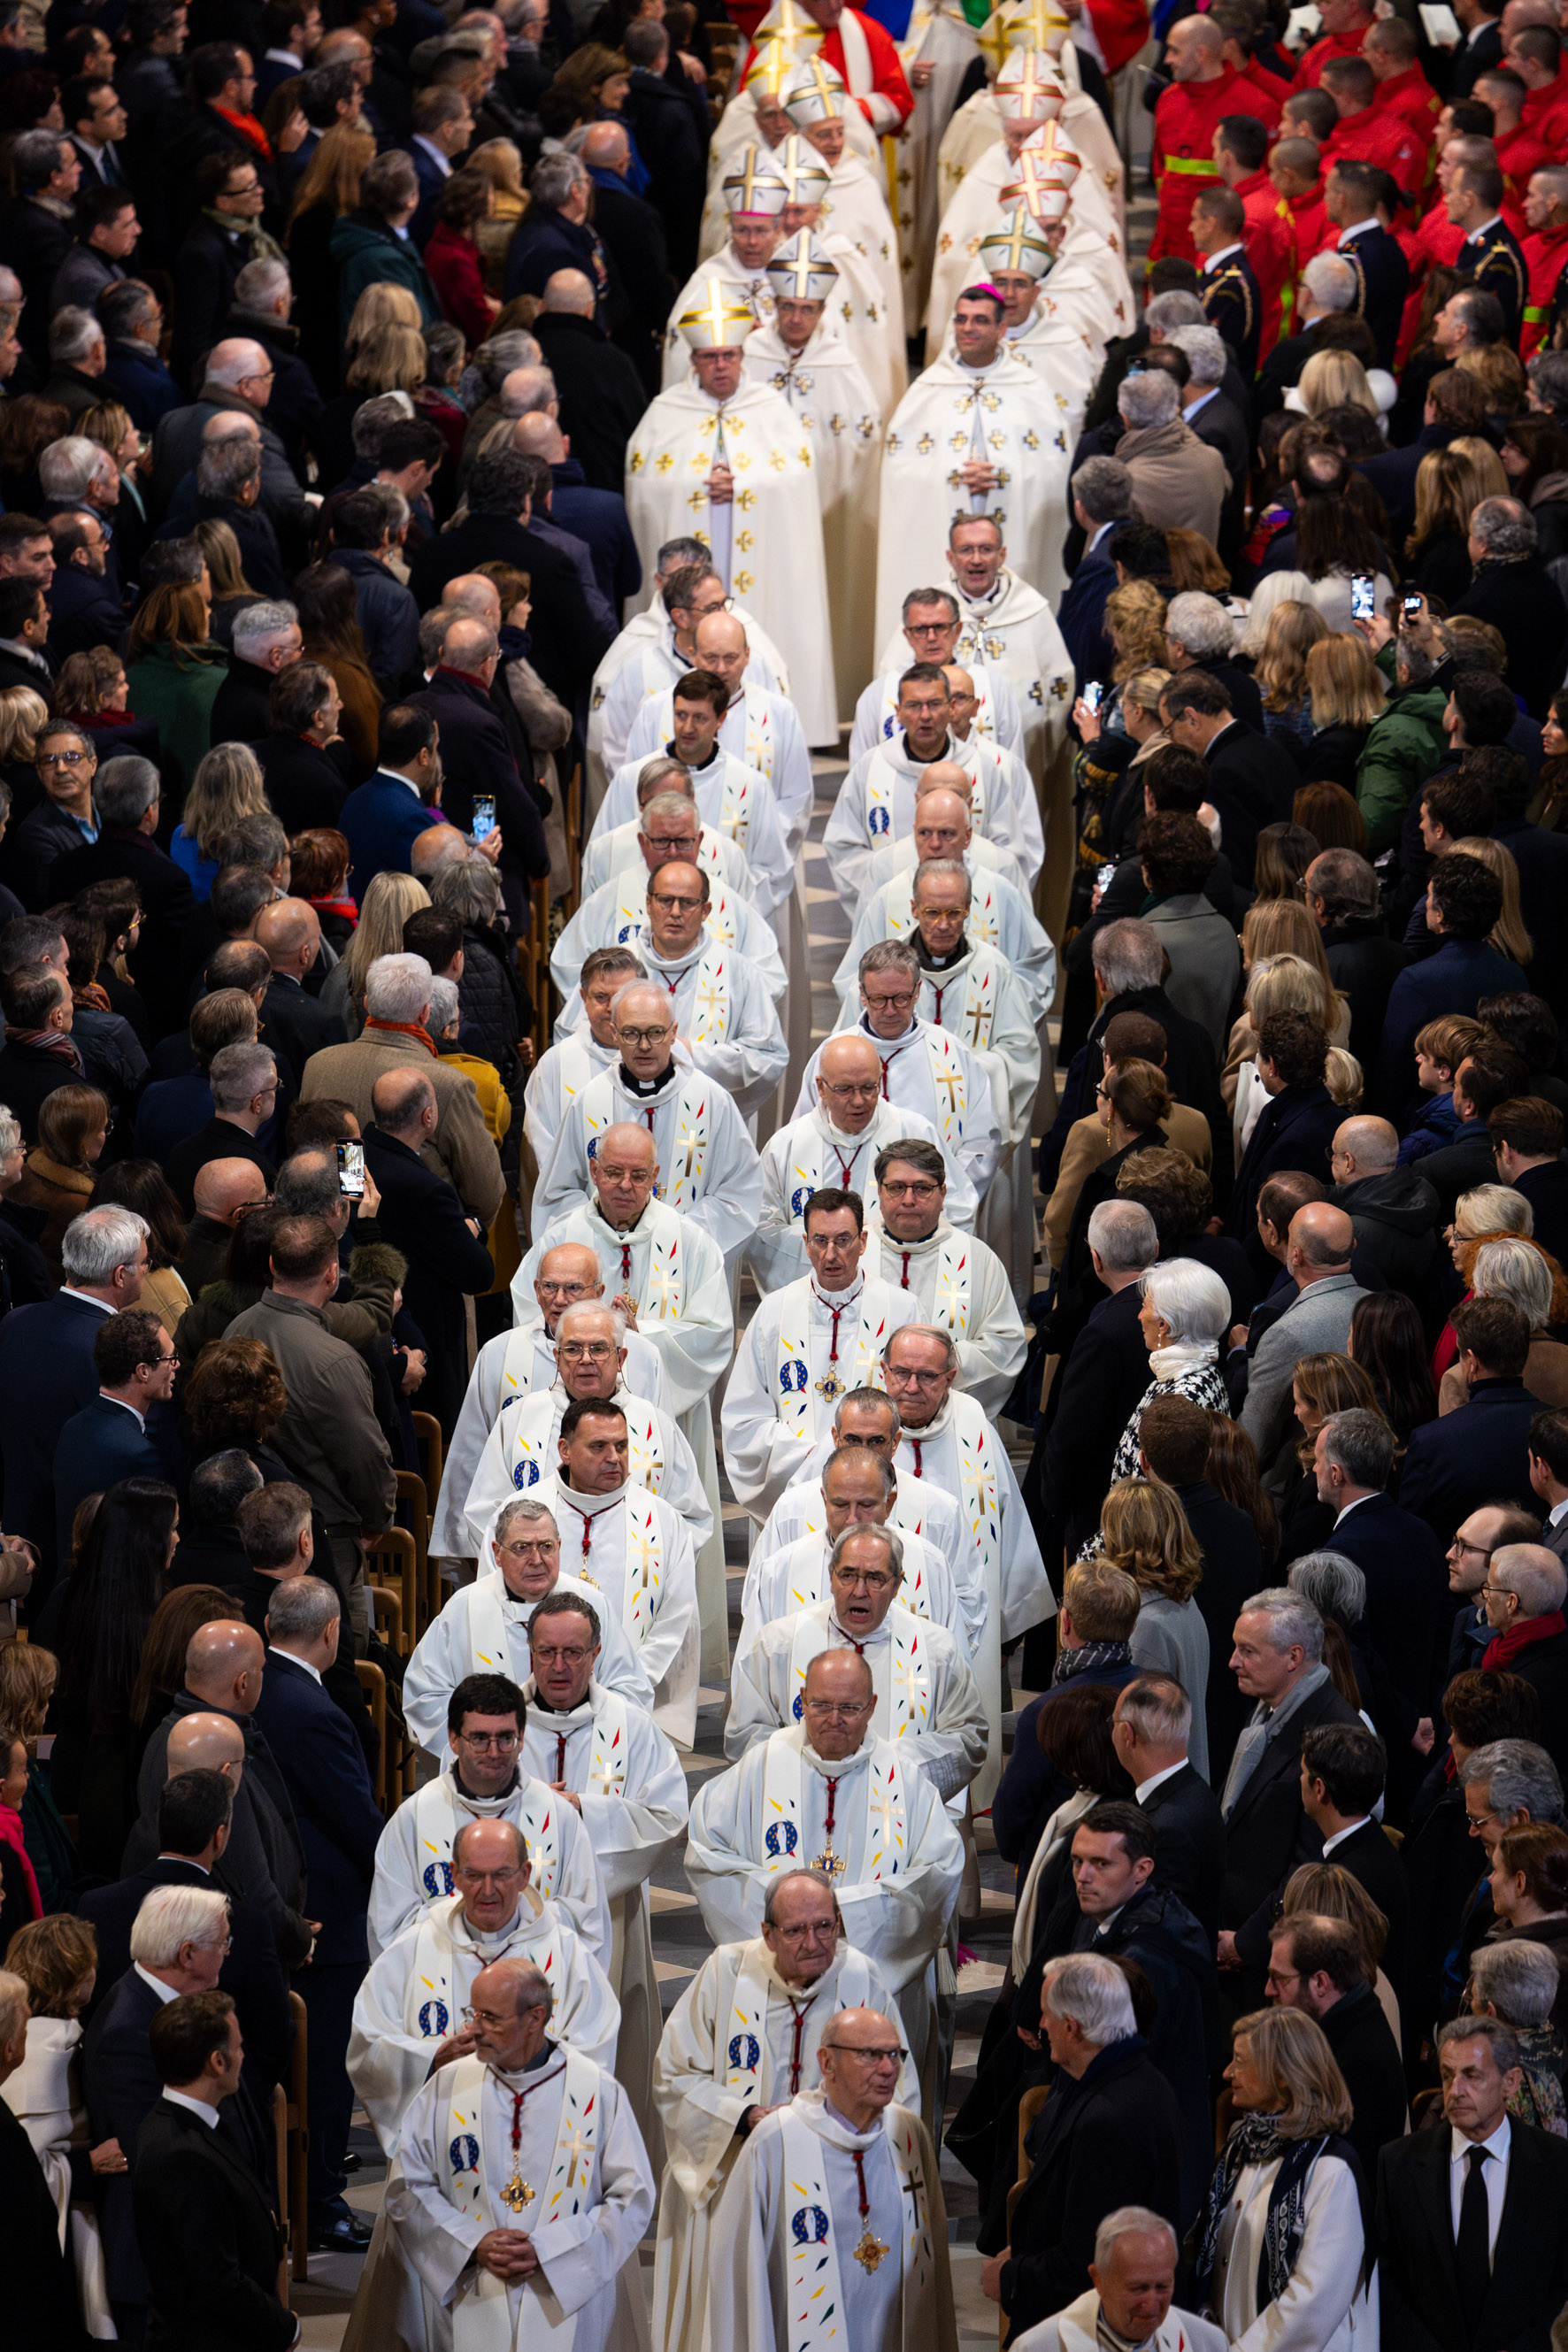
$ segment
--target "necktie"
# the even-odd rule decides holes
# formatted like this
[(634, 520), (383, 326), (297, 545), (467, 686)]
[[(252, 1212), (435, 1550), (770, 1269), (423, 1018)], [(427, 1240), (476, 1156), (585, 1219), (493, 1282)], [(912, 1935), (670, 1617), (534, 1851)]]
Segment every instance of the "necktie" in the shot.
[(1473, 2147), (1468, 2150), (1456, 2244), (1456, 2262), (1460, 2302), (1467, 2336), (1475, 2339), (1490, 2278), (1489, 2202), (1484, 2168), (1489, 2152), (1482, 2147)]

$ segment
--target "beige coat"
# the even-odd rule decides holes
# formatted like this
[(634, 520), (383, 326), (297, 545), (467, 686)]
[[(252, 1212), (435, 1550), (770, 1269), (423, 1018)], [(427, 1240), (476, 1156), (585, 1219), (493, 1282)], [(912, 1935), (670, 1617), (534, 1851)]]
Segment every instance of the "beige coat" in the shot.
[[(1523, 1377), (1527, 1391), (1545, 1408), (1561, 1409), (1568, 1405), (1568, 1345), (1532, 1337)], [(1443, 1374), (1438, 1391), (1439, 1416), (1447, 1415), (1468, 1402), (1469, 1390), (1461, 1358)]]
[[(1070, 1127), (1058, 1168), (1058, 1180), (1043, 1216), (1051, 1266), (1060, 1268), (1064, 1264), (1074, 1213), (1084, 1181), (1111, 1155), (1104, 1120), (1090, 1113)], [(1212, 1146), (1207, 1120), (1200, 1112), (1175, 1102), (1163, 1121), (1171, 1147), (1183, 1151), (1205, 1173), (1212, 1169)]]
[(288, 1409), (271, 1441), (310, 1494), (331, 1536), (380, 1532), (390, 1524), (395, 1503), (395, 1476), (390, 1451), (374, 1412), (370, 1372), (355, 1349), (331, 1335), (321, 1310), (270, 1290), (229, 1325), (226, 1337), (259, 1339), (271, 1350), (288, 1393)]
[(1185, 528), (1194, 530), (1213, 544), (1217, 542), (1221, 509), (1229, 484), (1225, 464), (1218, 451), (1205, 445), (1179, 417), (1168, 425), (1131, 432), (1122, 436), (1112, 454), (1131, 471), (1136, 509), (1142, 520), (1157, 529)]
[(325, 1098), (344, 1101), (353, 1109), (362, 1131), (374, 1123), (373, 1091), (376, 1079), (389, 1069), (411, 1066), (428, 1077), (436, 1092), (438, 1116), (435, 1134), (422, 1149), (421, 1158), (453, 1185), (466, 1211), (488, 1231), (501, 1205), (506, 1193), (499, 1154), (488, 1130), (472, 1078), (433, 1055), (417, 1036), (368, 1026), (353, 1043), (324, 1047), (306, 1062), (300, 1093), (303, 1102)]

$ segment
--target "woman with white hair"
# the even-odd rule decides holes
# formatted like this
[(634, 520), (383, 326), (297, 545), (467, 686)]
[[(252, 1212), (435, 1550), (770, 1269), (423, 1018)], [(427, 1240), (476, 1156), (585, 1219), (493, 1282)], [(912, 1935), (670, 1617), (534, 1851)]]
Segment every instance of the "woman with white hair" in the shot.
[[(1486, 1240), (1475, 1251), (1470, 1263), (1470, 1297), (1507, 1298), (1521, 1308), (1530, 1327), (1530, 1347), (1523, 1376), (1526, 1390), (1544, 1406), (1568, 1407), (1568, 1346), (1547, 1336), (1548, 1327), (1557, 1319), (1552, 1311), (1556, 1283), (1552, 1261), (1534, 1240), (1514, 1234)], [(1442, 1374), (1438, 1393), (1438, 1415), (1447, 1415), (1469, 1402), (1469, 1390), (1461, 1350)]]
[(1350, 2094), (1321, 2024), (1300, 2011), (1276, 2008), (1241, 2017), (1233, 2028), (1233, 2055), (1226, 2073), (1237, 2118), (1216, 2165), (1199, 2232), (1196, 2280), (1201, 2307), (1220, 2326), (1235, 2351), (1374, 2352), (1378, 2342), (1378, 2294), (1371, 2219), (1347, 2132), (1352, 2119)]
[(1129, 1420), (1117, 1446), (1111, 1471), (1111, 1482), (1140, 1475), (1139, 1432), (1142, 1412), (1155, 1397), (1186, 1395), (1210, 1412), (1229, 1414), (1230, 1404), (1219, 1367), (1219, 1343), (1230, 1322), (1230, 1295), (1219, 1276), (1195, 1260), (1179, 1258), (1150, 1267), (1140, 1278), (1142, 1303), (1138, 1319), (1150, 1359), (1152, 1381)]

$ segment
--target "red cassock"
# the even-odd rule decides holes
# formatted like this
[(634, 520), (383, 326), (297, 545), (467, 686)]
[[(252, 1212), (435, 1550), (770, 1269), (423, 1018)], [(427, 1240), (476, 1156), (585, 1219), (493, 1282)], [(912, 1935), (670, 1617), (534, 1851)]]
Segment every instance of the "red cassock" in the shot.
[(1197, 258), (1188, 230), (1193, 203), (1202, 189), (1220, 184), (1220, 175), (1213, 162), (1214, 134), (1224, 115), (1240, 112), (1269, 123), (1274, 111), (1271, 100), (1228, 65), (1215, 80), (1173, 83), (1160, 96), (1154, 116), (1152, 170), (1159, 194), (1159, 215), (1148, 257), (1151, 262), (1168, 255)]
[(1303, 55), (1291, 85), (1292, 91), (1298, 91), (1319, 85), (1323, 68), (1331, 59), (1361, 56), (1363, 34), (1359, 31), (1342, 35), (1324, 37), (1307, 49)]
[(1235, 193), (1242, 198), (1247, 215), (1244, 240), (1247, 257), (1258, 279), (1262, 300), (1262, 316), (1258, 356), (1261, 362), (1289, 327), (1284, 323), (1286, 311), (1294, 310), (1295, 238), (1287, 203), (1273, 186), (1266, 170), (1262, 169), (1235, 185)]
[[(896, 135), (914, 110), (914, 99), (892, 39), (879, 22), (857, 10), (845, 8), (844, 19), (852, 21), (847, 40), (842, 23), (826, 35), (814, 55), (838, 75), (878, 135)], [(727, 0), (730, 16), (744, 30), (752, 30), (766, 12), (765, 6), (751, 7), (746, 0)], [(754, 38), (749, 46), (742, 79), (750, 69), (755, 52)]]
[(1528, 360), (1540, 346), (1549, 320), (1555, 288), (1568, 261), (1568, 226), (1551, 233), (1538, 233), (1525, 236), (1521, 248), (1530, 278), (1520, 346), (1521, 359)]
[(1087, 9), (1102, 58), (1107, 75), (1111, 77), (1141, 51), (1150, 34), (1150, 15), (1142, 0), (1086, 0)]
[(1381, 111), (1374, 106), (1341, 117), (1321, 152), (1321, 167), (1325, 173), (1340, 160), (1363, 161), (1390, 173), (1405, 194), (1414, 200), (1421, 196), (1426, 169), (1427, 149), (1398, 114)]

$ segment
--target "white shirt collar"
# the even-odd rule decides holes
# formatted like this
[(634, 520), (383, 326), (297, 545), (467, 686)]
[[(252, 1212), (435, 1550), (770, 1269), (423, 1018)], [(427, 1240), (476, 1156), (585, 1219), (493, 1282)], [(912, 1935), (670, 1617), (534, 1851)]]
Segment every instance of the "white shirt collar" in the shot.
[(417, 785), (409, 778), (398, 772), (381, 765), (374, 772), (377, 776), (384, 777), (405, 787), (417, 800), (420, 796)]
[(1348, 241), (1365, 231), (1377, 229), (1381, 225), (1374, 216), (1369, 216), (1346, 227), (1341, 231), (1338, 240), (1338, 248), (1342, 249)]
[(165, 2087), (163, 2093), (163, 2099), (184, 2108), (197, 2116), (212, 2129), (218, 2127), (220, 2117), (218, 2107), (199, 2100), (185, 2093)]
[(1216, 385), (1203, 393), (1200, 397), (1185, 407), (1184, 411), (1184, 418), (1190, 423), (1191, 419), (1197, 415), (1212, 401), (1219, 395), (1220, 387)]
[(1558, 1526), (1568, 1512), (1568, 1496), (1562, 1501), (1553, 1505), (1548, 1516), (1548, 1525)]
[(1467, 241), (1479, 237), (1501, 223), (1502, 216), (1500, 213), (1493, 215), (1472, 231), (1468, 232)]
[(1333, 1850), (1367, 1824), (1370, 1816), (1363, 1816), (1323, 1842), (1323, 1859), (1326, 1861)]
[(1241, 241), (1237, 240), (1221, 249), (1217, 252), (1204, 258), (1202, 266), (1205, 274), (1217, 267), (1219, 263), (1234, 254), (1241, 253), (1244, 249)]
[(1450, 2165), (1462, 2164), (1474, 2146), (1485, 2147), (1489, 2156), (1506, 2162), (1510, 2155), (1511, 2133), (1510, 2118), (1506, 2115), (1492, 2136), (1485, 2141), (1478, 2143), (1468, 2138), (1457, 2128), (1451, 2126)]
[(1141, 1805), (1152, 1791), (1186, 1768), (1187, 1759), (1184, 1759), (1181, 1762), (1155, 1773), (1137, 1784), (1135, 1790), (1136, 1800)]
[(268, 48), (264, 53), (264, 61), (276, 62), (289, 66), (294, 73), (302, 73), (305, 69), (300, 59), (290, 48)]
[(286, 1657), (301, 1670), (306, 1672), (321, 1686), (322, 1678), (318, 1669), (308, 1662), (273, 1643), (268, 1643), (268, 1655)]
[(443, 177), (450, 176), (453, 169), (451, 162), (437, 146), (423, 134), (414, 133), (414, 143), (421, 147), (436, 163)]
[(177, 1997), (173, 1990), (149, 1972), (140, 1962), (133, 1962), (132, 1966), (135, 1973), (155, 1992), (161, 2005), (166, 2005)]
[(79, 1299), (107, 1316), (111, 1316), (117, 1312), (115, 1307), (68, 1284), (62, 1286), (59, 1295)]
[(1363, 1495), (1355, 1497), (1342, 1507), (1336, 1517), (1335, 1526), (1339, 1525), (1342, 1519), (1362, 1504), (1373, 1498), (1372, 1495)]
[(111, 1395), (107, 1391), (100, 1389), (99, 1393), (101, 1400), (120, 1406), (130, 1413), (137, 1420), (139, 1428), (145, 1432), (145, 1416), (125, 1400)]
[(1086, 555), (1091, 554), (1104, 538), (1106, 534), (1117, 527), (1117, 519), (1113, 519), (1100, 525), (1088, 541), (1085, 551)]

